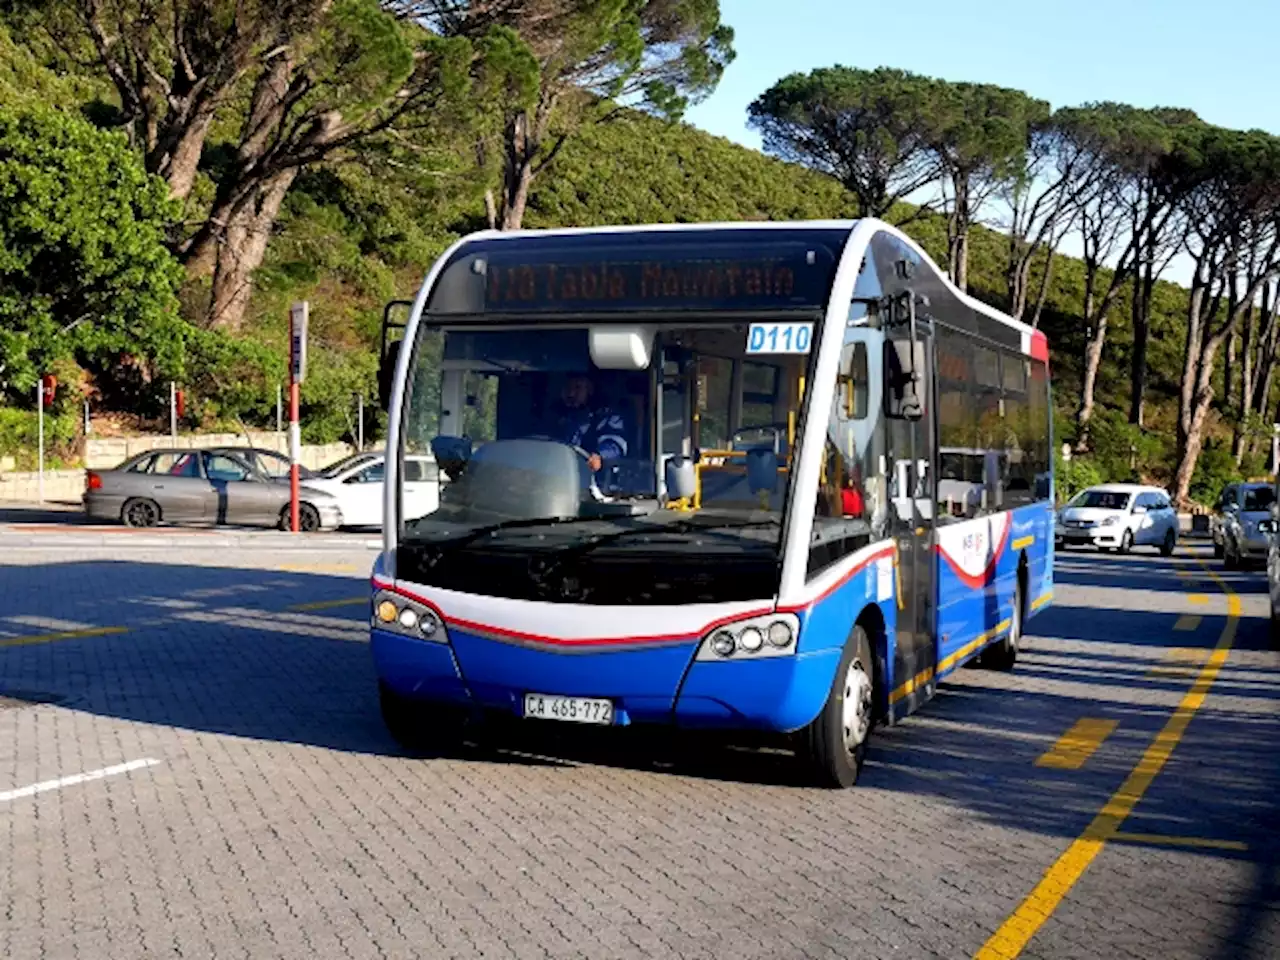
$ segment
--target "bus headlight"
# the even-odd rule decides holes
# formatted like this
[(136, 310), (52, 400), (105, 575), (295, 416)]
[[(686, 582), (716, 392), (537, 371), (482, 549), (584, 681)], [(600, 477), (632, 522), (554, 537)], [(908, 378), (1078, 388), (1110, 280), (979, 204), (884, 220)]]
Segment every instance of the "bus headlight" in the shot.
[(734, 623), (719, 625), (704, 637), (696, 655), (696, 660), (707, 661), (745, 660), (795, 655), (800, 625), (798, 616), (788, 613), (772, 613), (743, 619)]
[(374, 599), (372, 623), (373, 627), (416, 639), (442, 643), (448, 643), (447, 630), (439, 615), (425, 604), (388, 591), (378, 592)]
[(793, 632), (789, 624), (783, 620), (775, 620), (768, 628), (768, 639), (771, 645), (778, 648), (786, 648), (792, 644), (794, 637)]
[(732, 655), (736, 648), (737, 644), (735, 636), (729, 631), (722, 630), (715, 633), (712, 637), (710, 642), (712, 650), (718, 655), (722, 657), (728, 657)]

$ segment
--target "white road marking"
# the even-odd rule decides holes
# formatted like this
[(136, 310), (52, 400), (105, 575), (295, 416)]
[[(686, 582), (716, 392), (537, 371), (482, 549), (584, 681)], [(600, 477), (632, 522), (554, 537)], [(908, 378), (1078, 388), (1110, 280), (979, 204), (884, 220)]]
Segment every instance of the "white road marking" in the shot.
[(8, 791), (0, 792), (0, 804), (44, 792), (91, 781), (157, 765), (163, 761), (152, 758), (144, 758), (99, 769), (46, 781)]

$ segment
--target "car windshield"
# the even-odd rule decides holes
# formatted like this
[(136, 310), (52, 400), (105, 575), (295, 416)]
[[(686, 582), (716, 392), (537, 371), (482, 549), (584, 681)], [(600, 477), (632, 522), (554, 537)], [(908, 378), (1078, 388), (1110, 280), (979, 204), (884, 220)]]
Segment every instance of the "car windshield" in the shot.
[(1078, 508), (1104, 509), (1111, 510), (1122, 510), (1126, 509), (1132, 494), (1120, 491), (1088, 490), (1080, 494), (1071, 502), (1070, 506)]
[[(718, 582), (696, 596), (722, 600), (745, 594), (757, 597), (774, 594), (800, 390), (810, 357), (803, 354), (746, 355), (747, 325), (723, 323), (694, 326), (661, 326), (638, 370), (598, 367), (587, 329), (524, 328), (501, 331), (429, 331), (418, 343), (403, 438), (405, 456), (432, 454), (441, 472), (438, 507), (417, 517), (407, 496), (402, 541), (408, 555), (401, 569), (412, 569), (415, 555), (432, 568), (420, 574), (438, 585), (508, 596), (545, 595), (520, 584), (532, 554), (545, 561), (590, 555), (592, 566), (618, 556), (699, 566), (696, 576), (670, 568), (685, 584)], [(523, 572), (498, 582), (498, 568), (471, 577), (465, 557), (437, 564), (441, 551), (501, 553)], [(683, 602), (672, 585), (669, 602)], [(600, 587), (597, 596), (618, 594)]]
[(1245, 488), (1243, 498), (1243, 510), (1247, 512), (1260, 511), (1266, 511), (1276, 502), (1275, 491), (1269, 486), (1261, 486), (1263, 487)]
[(373, 462), (375, 458), (367, 452), (346, 457), (320, 470), (316, 476), (322, 479), (332, 479), (349, 470), (359, 465), (366, 465)]

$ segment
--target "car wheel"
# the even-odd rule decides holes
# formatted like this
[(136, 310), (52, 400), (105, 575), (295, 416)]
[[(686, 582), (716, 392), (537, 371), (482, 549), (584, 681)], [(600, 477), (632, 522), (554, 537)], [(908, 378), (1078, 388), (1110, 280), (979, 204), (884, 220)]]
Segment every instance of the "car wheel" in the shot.
[(299, 504), (299, 529), (303, 532), (315, 532), (321, 529), (321, 519), (318, 510), (312, 504), (306, 503)]
[(836, 788), (850, 787), (856, 782), (865, 758), (874, 718), (876, 673), (870, 641), (865, 629), (860, 624), (855, 626), (845, 646), (825, 704), (817, 717), (801, 734), (800, 756), (820, 785)]
[(1171, 529), (1166, 531), (1165, 537), (1160, 549), (1161, 554), (1165, 557), (1170, 557), (1174, 552), (1176, 545), (1176, 536), (1173, 530)]
[[(320, 530), (321, 522), (318, 510), (312, 504), (302, 502), (299, 506), (299, 532), (314, 532)], [(287, 505), (281, 512), (278, 528), (283, 531), (289, 531), (291, 527), (291, 510)]]
[(1122, 554), (1128, 554), (1132, 549), (1134, 540), (1132, 531), (1126, 529), (1123, 534), (1117, 551)]
[(122, 508), (121, 517), (123, 523), (129, 527), (140, 528), (154, 527), (159, 523), (161, 515), (159, 506), (152, 500), (141, 498), (135, 498), (125, 502)]
[(1012, 670), (1017, 658), (1021, 636), (1023, 603), (1023, 591), (1022, 580), (1020, 576), (1015, 589), (1009, 629), (1004, 638), (991, 646), (982, 654), (981, 663), (985, 668), (1005, 672)]

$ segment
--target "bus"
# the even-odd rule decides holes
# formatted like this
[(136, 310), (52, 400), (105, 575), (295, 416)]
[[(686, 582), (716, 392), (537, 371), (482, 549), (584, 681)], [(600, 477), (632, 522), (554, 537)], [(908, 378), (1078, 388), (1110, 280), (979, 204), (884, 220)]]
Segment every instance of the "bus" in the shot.
[[(386, 320), (380, 388), (389, 418), (384, 544), (372, 574), (371, 644), (385, 724), (403, 743), (442, 744), (497, 716), (532, 722), (758, 732), (789, 743), (817, 781), (840, 788), (856, 782), (874, 725), (897, 723), (931, 697), (940, 679), (972, 660), (1001, 671), (1014, 666), (1027, 620), (1047, 607), (1053, 592), (1053, 484), (1048, 347), (1044, 335), (959, 292), (914, 241), (886, 223), (863, 221), (681, 225), (477, 233), (458, 241), (433, 265), (402, 323)], [(441, 475), (438, 503), (425, 514), (404, 494), (403, 463), (433, 455)]]

